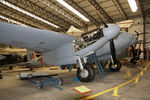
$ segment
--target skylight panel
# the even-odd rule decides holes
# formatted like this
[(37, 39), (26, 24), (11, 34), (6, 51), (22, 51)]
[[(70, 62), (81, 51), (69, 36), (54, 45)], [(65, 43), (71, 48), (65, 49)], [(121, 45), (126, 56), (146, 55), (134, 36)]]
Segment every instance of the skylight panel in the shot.
[(132, 11), (132, 12), (136, 12), (138, 8), (135, 0), (128, 0), (128, 2)]
[(20, 25), (25, 26), (27, 26), (16, 21), (10, 19), (6, 17), (0, 15), (0, 18), (8, 21), (12, 23), (14, 23)]
[(1, 2), (0, 0), (1, 3), (10, 7), (16, 10), (25, 14), (38, 20), (43, 22), (56, 28), (58, 28), (60, 27), (48, 21), (37, 16), (31, 13), (20, 8), (6, 1), (2, 0)]
[(87, 18), (79, 12), (76, 10), (71, 6), (69, 4), (62, 0), (55, 0), (67, 8), (74, 13), (85, 21), (89, 21), (89, 19)]

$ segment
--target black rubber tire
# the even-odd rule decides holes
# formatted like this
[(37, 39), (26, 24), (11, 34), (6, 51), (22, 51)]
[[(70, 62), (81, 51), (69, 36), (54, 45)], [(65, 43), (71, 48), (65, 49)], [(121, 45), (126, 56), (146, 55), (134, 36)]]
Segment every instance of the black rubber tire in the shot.
[(114, 68), (112, 65), (112, 62), (110, 62), (109, 67), (111, 71), (113, 71), (117, 72), (121, 69), (121, 65), (120, 61), (116, 61), (115, 64), (116, 65), (118, 66)]
[(134, 66), (137, 62), (136, 59), (132, 58), (130, 61), (130, 64), (131, 62)]
[(87, 64), (84, 66), (84, 70), (85, 68), (88, 72), (88, 76), (85, 78), (81, 76), (81, 71), (79, 67), (77, 70), (77, 76), (80, 81), (85, 82), (90, 82), (94, 80), (95, 76), (96, 75), (95, 70), (93, 66), (89, 64)]
[(13, 70), (13, 66), (11, 66), (10, 65), (9, 70)]

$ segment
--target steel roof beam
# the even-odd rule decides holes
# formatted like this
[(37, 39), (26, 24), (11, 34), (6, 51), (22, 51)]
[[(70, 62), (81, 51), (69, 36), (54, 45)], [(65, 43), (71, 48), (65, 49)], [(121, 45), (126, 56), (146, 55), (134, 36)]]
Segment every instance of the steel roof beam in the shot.
[(98, 3), (96, 0), (88, 0), (91, 4), (99, 13), (99, 14), (102, 19), (105, 18), (109, 23), (113, 23), (113, 20), (112, 19), (104, 10)]
[[(3, 14), (3, 13), (0, 13), (1, 16), (5, 17), (5, 18), (8, 18), (9, 20), (4, 19), (4, 20), (6, 20), (5, 22), (7, 23), (12, 23), (12, 24), (22, 25), (23, 24), (23, 25), (26, 25), (34, 28), (39, 28), (40, 30), (41, 28), (34, 25), (34, 26), (32, 24), (26, 23), (22, 21), (12, 17), (12, 16), (8, 16), (9, 15)], [(18, 23), (13, 22), (14, 21), (18, 22)], [(9, 20), (12, 20), (12, 21), (9, 21)], [(1, 18), (1, 19), (3, 19)], [(18, 24), (19, 23), (19, 24)]]
[(142, 0), (138, 0), (139, 6), (140, 6), (140, 10), (143, 18), (144, 17), (145, 17), (144, 9), (143, 5)]
[(62, 15), (66, 17), (73, 22), (78, 25), (83, 27), (86, 26), (85, 23), (84, 23), (78, 19), (76, 18), (75, 17), (64, 10), (60, 8), (60, 7), (53, 3), (49, 0), (39, 0), (39, 2), (40, 2), (46, 5), (46, 6), (51, 8)]
[(63, 0), (66, 2), (70, 5), (75, 9), (77, 10), (81, 13), (86, 17), (93, 23), (98, 27), (99, 27), (100, 23), (93, 17), (89, 14), (87, 13), (89, 12), (87, 12), (76, 3), (72, 0)]
[(66, 30), (68, 30), (68, 29), (71, 25), (71, 24), (67, 22), (61, 18), (60, 18), (57, 16), (47, 11), (40, 7), (29, 1), (25, 0), (17, 0), (18, 2), (36, 11), (42, 14), (42, 15), (46, 15), (45, 16), (52, 19), (53, 20), (52, 24), (53, 23), (59, 26), (60, 26)]
[(52, 26), (48, 25), (47, 26), (41, 25), (41, 24), (31, 20), (19, 15), (12, 11), (10, 11), (7, 9), (0, 7), (0, 12), (4, 15), (9, 16), (15, 19), (17, 19), (32, 26), (38, 27), (39, 28), (48, 30), (59, 31), (58, 29), (54, 29)]
[(127, 20), (128, 18), (126, 14), (119, 1), (117, 0), (113, 0), (114, 3), (117, 8), (121, 14), (124, 19)]
[(10, 22), (4, 19), (0, 18), (0, 22), (4, 22), (7, 23)]

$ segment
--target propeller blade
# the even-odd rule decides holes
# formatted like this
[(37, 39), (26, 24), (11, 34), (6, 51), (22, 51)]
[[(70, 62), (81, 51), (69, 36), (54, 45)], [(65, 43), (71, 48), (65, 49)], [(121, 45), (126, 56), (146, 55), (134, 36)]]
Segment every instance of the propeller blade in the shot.
[(111, 39), (110, 42), (110, 48), (111, 54), (113, 61), (114, 62), (118, 61), (117, 60), (115, 47), (113, 39)]

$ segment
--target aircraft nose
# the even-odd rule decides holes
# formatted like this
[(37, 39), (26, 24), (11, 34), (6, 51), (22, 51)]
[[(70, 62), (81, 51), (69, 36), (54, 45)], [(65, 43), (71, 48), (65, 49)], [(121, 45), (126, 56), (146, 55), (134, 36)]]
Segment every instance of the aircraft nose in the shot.
[(120, 30), (120, 27), (114, 24), (108, 24), (108, 27), (104, 27), (103, 30), (104, 36), (108, 38), (106, 39), (111, 39), (115, 37), (119, 34)]

